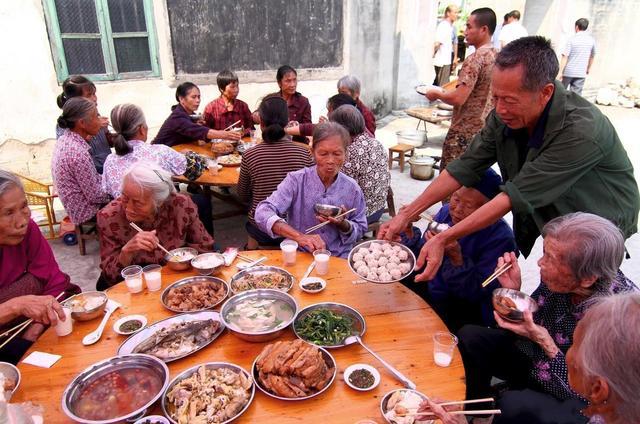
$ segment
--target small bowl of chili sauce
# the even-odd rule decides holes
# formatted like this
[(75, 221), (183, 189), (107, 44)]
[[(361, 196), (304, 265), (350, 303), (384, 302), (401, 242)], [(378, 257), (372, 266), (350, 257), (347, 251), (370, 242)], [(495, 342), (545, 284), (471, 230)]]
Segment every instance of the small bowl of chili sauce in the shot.
[(344, 380), (347, 385), (353, 389), (359, 391), (368, 391), (373, 389), (379, 385), (380, 381), (380, 374), (377, 369), (367, 364), (353, 364), (346, 368), (344, 372)]

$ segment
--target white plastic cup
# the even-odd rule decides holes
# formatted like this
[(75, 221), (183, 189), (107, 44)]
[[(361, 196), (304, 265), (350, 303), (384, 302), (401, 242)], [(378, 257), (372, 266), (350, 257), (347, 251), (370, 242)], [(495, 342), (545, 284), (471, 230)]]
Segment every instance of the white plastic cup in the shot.
[(280, 244), (281, 252), (282, 250), (283, 263), (285, 266), (292, 265), (296, 264), (296, 259), (298, 244), (296, 241), (289, 239), (284, 239)]
[(63, 321), (59, 319), (55, 327), (55, 331), (57, 335), (61, 337), (68, 335), (72, 332), (73, 326), (73, 321), (71, 317), (71, 309), (67, 307), (62, 307), (65, 316), (65, 320)]
[(251, 130), (249, 131), (251, 142), (255, 143), (256, 141), (257, 143), (257, 137), (256, 130)]
[(162, 286), (162, 266), (155, 264), (151, 265), (148, 265), (143, 268), (144, 279), (148, 290), (154, 292), (160, 290)]
[(436, 332), (433, 336), (434, 350), (433, 352), (435, 364), (441, 367), (448, 367), (451, 363), (455, 348), (458, 344), (458, 340), (456, 336), (448, 332)]
[(143, 289), (143, 282), (142, 267), (136, 265), (132, 265), (127, 267), (122, 270), (121, 274), (125, 281), (126, 286), (130, 293), (140, 293)]
[(315, 269), (317, 274), (322, 276), (327, 274), (329, 271), (329, 261), (331, 256), (331, 252), (327, 250), (315, 250), (313, 254), (316, 265)]
[(213, 158), (208, 158), (206, 161), (209, 172), (213, 175), (217, 175), (219, 171), (218, 166), (217, 160)]

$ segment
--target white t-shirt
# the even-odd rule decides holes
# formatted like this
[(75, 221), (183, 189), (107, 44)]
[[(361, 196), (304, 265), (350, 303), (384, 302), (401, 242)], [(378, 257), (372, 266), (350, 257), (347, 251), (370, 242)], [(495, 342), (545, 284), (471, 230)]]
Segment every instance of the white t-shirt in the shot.
[(504, 26), (501, 30), (499, 36), (499, 41), (502, 42), (506, 46), (510, 42), (519, 38), (528, 36), (527, 30), (521, 25), (519, 21), (515, 21), (511, 23)]
[(453, 50), (452, 43), (453, 26), (446, 18), (437, 25), (435, 42), (440, 44), (433, 61), (434, 66), (442, 67), (443, 66), (450, 65), (452, 61), (452, 56)]

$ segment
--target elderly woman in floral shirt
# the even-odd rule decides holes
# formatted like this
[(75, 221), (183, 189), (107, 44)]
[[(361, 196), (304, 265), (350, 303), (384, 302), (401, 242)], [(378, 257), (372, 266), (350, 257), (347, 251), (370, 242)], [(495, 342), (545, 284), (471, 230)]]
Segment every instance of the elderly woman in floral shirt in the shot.
[[(538, 263), (540, 267), (541, 283), (532, 295), (539, 307), (536, 313), (524, 312), (524, 322), (516, 323), (506, 321), (494, 312), (499, 329), (468, 325), (459, 331), (460, 348), (466, 372), (467, 399), (485, 398), (492, 395), (490, 383), (494, 376), (506, 381), (510, 390), (503, 393), (498, 402), (502, 412), (493, 422), (560, 423), (588, 422), (579, 412), (587, 403), (569, 388), (565, 354), (572, 344), (574, 331), (579, 321), (597, 297), (637, 289), (618, 269), (625, 254), (623, 234), (613, 223), (599, 216), (578, 212), (553, 219), (543, 227), (544, 253)], [(498, 267), (510, 262), (513, 266), (498, 279), (503, 287), (520, 290), (521, 284), (520, 270), (515, 253), (506, 253), (498, 262)], [(482, 418), (473, 422), (484, 422)]]
[[(197, 208), (189, 196), (175, 192), (170, 173), (153, 163), (138, 163), (124, 175), (121, 196), (102, 209), (97, 215), (100, 238), (100, 249), (102, 274), (97, 289), (103, 289), (121, 280), (120, 273), (124, 267), (131, 265), (162, 264), (166, 262), (164, 252), (158, 248), (158, 243), (170, 250), (181, 247), (192, 247), (201, 252), (212, 251), (214, 240), (207, 232), (198, 216)], [(131, 228), (130, 223), (135, 223), (145, 231), (139, 232)]]

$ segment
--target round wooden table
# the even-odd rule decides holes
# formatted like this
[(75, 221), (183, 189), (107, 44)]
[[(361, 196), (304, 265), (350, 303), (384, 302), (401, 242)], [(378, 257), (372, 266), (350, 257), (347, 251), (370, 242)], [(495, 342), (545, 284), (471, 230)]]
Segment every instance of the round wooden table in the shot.
[[(206, 188), (215, 186), (220, 187), (232, 187), (237, 185), (239, 180), (239, 166), (229, 167), (225, 166), (214, 174), (207, 168), (198, 179), (194, 181), (189, 181), (185, 176), (174, 176), (173, 180), (177, 182), (186, 183), (194, 183), (202, 186)], [(204, 157), (213, 158), (211, 147), (209, 143), (202, 145), (198, 142), (175, 145), (173, 149), (181, 153), (185, 153), (188, 151), (192, 151)]]
[[(441, 320), (423, 300), (399, 283), (385, 285), (354, 283), (358, 278), (349, 269), (346, 260), (332, 257), (330, 261), (330, 273), (324, 277), (328, 284), (325, 290), (317, 294), (303, 293), (296, 284), (289, 293), (296, 298), (301, 308), (310, 304), (326, 301), (344, 303), (357, 309), (365, 318), (367, 328), (362, 340), (371, 348), (415, 383), (418, 390), (428, 395), (455, 400), (465, 398), (464, 370), (459, 353), (455, 353), (451, 366), (444, 368), (434, 365), (432, 351), (432, 336), (434, 332), (446, 329)], [(52, 329), (48, 331), (29, 349), (63, 356), (50, 370), (20, 363), (22, 382), (12, 401), (17, 402), (31, 401), (44, 407), (46, 423), (71, 422), (61, 410), (61, 396), (68, 383), (89, 365), (115, 355), (119, 345), (126, 339), (113, 331), (112, 326), (116, 319), (129, 314), (145, 314), (150, 323), (175, 315), (163, 307), (160, 302), (161, 291), (129, 294), (124, 284), (117, 284), (106, 293), (122, 305), (109, 320), (101, 340), (92, 346), (82, 346), (81, 339), (97, 327), (100, 321), (75, 322), (72, 334), (59, 338)], [(288, 423), (299, 422), (352, 423), (366, 418), (383, 424), (378, 405), (382, 396), (389, 391), (404, 387), (389, 372), (359, 345), (329, 350), (338, 364), (338, 375), (332, 386), (322, 394), (307, 401), (283, 401), (274, 399), (257, 390), (253, 403), (236, 422), (241, 423)], [(192, 355), (168, 364), (172, 378), (187, 368), (206, 362), (223, 361), (234, 363), (250, 371), (252, 363), (266, 343), (248, 343), (226, 332), (208, 346)], [(381, 384), (370, 392), (355, 392), (343, 382), (343, 370), (353, 363), (369, 363), (381, 372)], [(311, 262), (311, 254), (298, 252), (296, 265), (285, 268), (299, 280)], [(250, 251), (242, 254), (255, 259), (267, 255), (266, 265), (282, 266), (281, 253), (277, 251)], [(196, 274), (192, 271), (177, 273), (165, 267), (163, 271), (163, 288), (183, 277)], [(227, 280), (238, 271), (233, 264), (222, 271), (220, 277)], [(289, 329), (281, 339), (295, 339), (293, 331)], [(155, 406), (155, 412), (161, 413), (161, 407)]]

